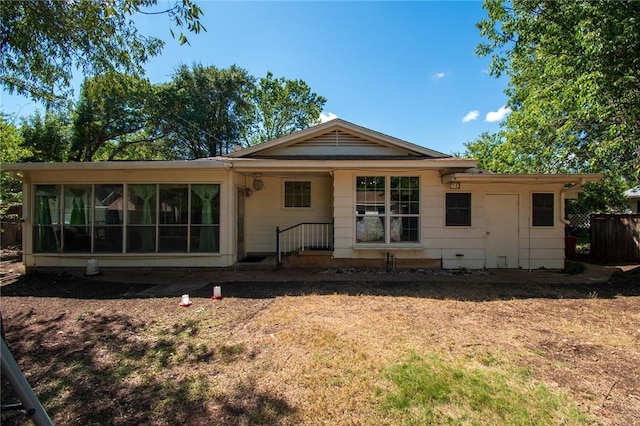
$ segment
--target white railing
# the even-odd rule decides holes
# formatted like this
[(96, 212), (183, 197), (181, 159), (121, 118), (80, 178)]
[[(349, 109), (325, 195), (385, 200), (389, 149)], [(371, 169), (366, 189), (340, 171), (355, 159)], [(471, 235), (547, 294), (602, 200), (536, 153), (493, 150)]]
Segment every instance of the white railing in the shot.
[(297, 251), (301, 251), (317, 249), (329, 250), (333, 250), (333, 223), (316, 223), (304, 222), (284, 229), (276, 228), (276, 246), (279, 265), (282, 261), (282, 256)]

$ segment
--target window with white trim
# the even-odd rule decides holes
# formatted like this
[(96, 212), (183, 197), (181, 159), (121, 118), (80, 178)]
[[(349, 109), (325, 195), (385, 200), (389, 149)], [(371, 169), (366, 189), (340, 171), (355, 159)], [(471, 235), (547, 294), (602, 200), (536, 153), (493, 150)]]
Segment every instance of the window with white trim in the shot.
[(471, 193), (446, 193), (446, 201), (445, 224), (447, 226), (471, 226)]
[(554, 193), (532, 193), (532, 226), (554, 226)]
[(311, 208), (311, 181), (284, 181), (284, 208)]
[(356, 243), (379, 243), (383, 244), (406, 243), (419, 243), (420, 205), (420, 178), (415, 176), (356, 176)]

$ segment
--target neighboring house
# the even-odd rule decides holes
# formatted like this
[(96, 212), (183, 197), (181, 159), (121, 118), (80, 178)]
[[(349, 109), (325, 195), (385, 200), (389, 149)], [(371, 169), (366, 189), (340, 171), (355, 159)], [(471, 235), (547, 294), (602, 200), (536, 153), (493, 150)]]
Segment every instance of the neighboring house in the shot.
[(383, 266), (391, 259), (397, 266), (457, 268), (560, 268), (564, 267), (565, 239), (564, 199), (576, 196), (584, 183), (602, 178), (596, 174), (492, 174), (476, 169), (476, 160), (452, 157), (338, 119), (221, 157), (184, 161), (140, 161), (77, 163), (27, 163), (2, 165), (4, 171), (11, 171), (23, 180), (24, 200), (23, 252), (26, 267), (82, 267), (95, 257), (103, 267), (229, 267), (248, 255), (264, 255), (322, 248), (330, 259), (343, 264)]
[(624, 192), (624, 196), (627, 198), (629, 207), (632, 213), (640, 213), (640, 185), (628, 190)]

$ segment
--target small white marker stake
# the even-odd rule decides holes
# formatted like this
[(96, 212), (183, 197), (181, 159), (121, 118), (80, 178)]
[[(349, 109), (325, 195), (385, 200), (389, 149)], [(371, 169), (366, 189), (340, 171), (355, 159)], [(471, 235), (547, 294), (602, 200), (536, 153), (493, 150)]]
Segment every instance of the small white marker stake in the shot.
[(214, 286), (213, 289), (213, 294), (212, 299), (217, 300), (218, 300), (222, 299), (222, 295), (221, 286)]
[(184, 294), (181, 298), (181, 302), (179, 304), (180, 306), (187, 307), (192, 305), (192, 300), (191, 302), (188, 294)]

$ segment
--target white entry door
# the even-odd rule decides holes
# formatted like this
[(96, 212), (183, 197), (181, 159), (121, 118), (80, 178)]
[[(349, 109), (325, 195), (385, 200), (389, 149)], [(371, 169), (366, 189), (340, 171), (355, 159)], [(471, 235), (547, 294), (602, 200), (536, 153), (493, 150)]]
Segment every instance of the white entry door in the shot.
[(514, 194), (493, 194), (485, 196), (486, 253), (486, 268), (519, 268), (519, 216), (518, 195)]

